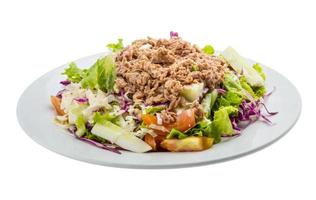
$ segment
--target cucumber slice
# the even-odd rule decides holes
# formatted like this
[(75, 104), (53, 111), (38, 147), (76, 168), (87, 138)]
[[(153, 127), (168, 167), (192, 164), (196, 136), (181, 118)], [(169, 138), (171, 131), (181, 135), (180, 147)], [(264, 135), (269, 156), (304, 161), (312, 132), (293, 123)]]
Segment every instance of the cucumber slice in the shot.
[(94, 124), (96, 125), (92, 128), (91, 133), (107, 140), (111, 142), (111, 143), (115, 143), (115, 142), (120, 135), (126, 132), (125, 130), (114, 124), (110, 122), (106, 121), (102, 124), (98, 124), (100, 123)]
[(192, 102), (197, 99), (201, 96), (202, 96), (204, 87), (204, 84), (202, 83), (195, 83), (197, 84), (193, 84), (184, 86), (183, 90), (181, 91), (181, 95), (187, 100), (191, 102)]
[(118, 145), (119, 146), (127, 150), (129, 150), (135, 152), (146, 152), (152, 149), (151, 148), (147, 143), (135, 136), (131, 133), (124, 129), (110, 122), (106, 121), (102, 124), (98, 123), (96, 124), (91, 131), (91, 133), (107, 140)]
[(227, 61), (236, 72), (240, 74), (242, 73), (245, 77), (248, 83), (252, 86), (264, 86), (264, 81), (263, 79), (257, 71), (252, 67), (250, 63), (247, 62), (247, 60), (240, 56), (236, 50), (231, 47), (227, 47), (222, 53), (223, 58)]
[(123, 133), (125, 134), (120, 135), (117, 139), (115, 143), (116, 144), (121, 147), (125, 149), (129, 150), (133, 152), (137, 152), (139, 153), (146, 152), (152, 149), (149, 145), (142, 140), (138, 138), (130, 133)]

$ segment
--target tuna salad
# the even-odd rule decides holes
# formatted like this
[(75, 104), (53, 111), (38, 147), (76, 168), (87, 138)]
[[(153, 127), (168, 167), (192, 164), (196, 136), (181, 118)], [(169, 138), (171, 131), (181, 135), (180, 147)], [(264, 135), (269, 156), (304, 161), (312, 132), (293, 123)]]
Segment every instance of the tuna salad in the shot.
[(225, 138), (233, 138), (239, 136), (248, 125), (258, 120), (271, 124), (268, 117), (277, 113), (268, 111), (264, 103), (271, 93), (266, 93), (265, 82), (266, 77), (259, 63), (253, 65), (243, 58), (231, 46), (218, 54), (210, 44), (201, 48), (184, 40), (175, 32), (171, 32), (169, 39), (155, 39), (150, 37), (133, 41), (130, 45), (124, 46), (121, 38), (117, 42), (106, 45), (112, 51), (97, 60), (91, 67), (83, 69), (79, 67), (73, 62), (64, 70), (65, 80), (60, 81), (62, 88), (56, 95), (51, 96), (51, 102), (56, 112), (55, 123), (68, 130), (70, 134), (79, 139), (103, 149), (118, 153), (124, 150), (141, 153), (158, 151), (171, 152), (200, 151), (208, 149)]

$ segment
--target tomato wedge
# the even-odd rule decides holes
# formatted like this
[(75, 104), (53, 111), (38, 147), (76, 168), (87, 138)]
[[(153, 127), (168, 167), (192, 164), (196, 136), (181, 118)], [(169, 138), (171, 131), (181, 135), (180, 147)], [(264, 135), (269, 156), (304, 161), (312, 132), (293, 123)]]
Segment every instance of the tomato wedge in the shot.
[[(195, 126), (196, 123), (195, 118), (195, 113), (193, 109), (183, 110), (179, 115), (178, 113), (177, 118), (175, 123), (158, 125), (157, 122), (157, 117), (153, 115), (148, 114), (143, 116), (142, 121), (148, 126), (152, 125), (153, 124), (159, 126), (163, 126), (166, 130), (171, 131), (172, 128), (174, 128), (178, 130), (183, 132)], [(157, 133), (159, 135), (163, 135), (158, 133)], [(165, 136), (165, 131), (164, 134)]]
[(183, 132), (195, 126), (196, 123), (195, 118), (195, 113), (193, 109), (189, 109), (181, 112), (177, 117), (177, 119), (175, 123), (173, 128), (174, 128), (178, 130)]
[(65, 112), (61, 109), (60, 105), (61, 103), (61, 99), (55, 96), (51, 96), (51, 102), (53, 106), (54, 107), (57, 114), (58, 115), (65, 115)]

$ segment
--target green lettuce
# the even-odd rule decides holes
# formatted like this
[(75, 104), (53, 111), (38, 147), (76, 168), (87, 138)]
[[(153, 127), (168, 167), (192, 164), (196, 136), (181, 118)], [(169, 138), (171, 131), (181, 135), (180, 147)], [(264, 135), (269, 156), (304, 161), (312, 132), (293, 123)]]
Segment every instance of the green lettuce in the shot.
[(116, 73), (114, 60), (113, 60), (112, 56), (107, 56), (105, 57), (97, 60), (95, 64), (87, 70), (86, 75), (82, 80), (81, 83), (82, 87), (85, 88), (95, 89), (99, 89), (105, 92), (109, 92), (112, 91), (115, 83)]
[(209, 118), (211, 113), (212, 108), (214, 105), (214, 104), (216, 101), (218, 94), (217, 90), (213, 90), (212, 92), (206, 94), (201, 103), (203, 111), (206, 117)]
[(238, 109), (232, 106), (228, 106), (226, 107), (222, 107), (218, 110), (214, 112), (214, 119), (212, 122), (212, 126), (211, 130), (212, 136), (215, 140), (215, 141), (219, 139), (221, 135), (229, 135), (234, 133), (233, 127), (232, 126), (231, 121), (229, 117), (231, 115), (236, 115), (238, 111)]
[(211, 45), (207, 45), (201, 50), (206, 54), (210, 55), (214, 54), (215, 50), (214, 49)]
[(243, 76), (241, 76), (240, 79), (241, 86), (252, 96), (256, 99), (258, 99), (263, 96), (266, 92), (266, 88), (263, 86), (257, 86), (251, 87), (248, 83), (245, 77)]
[(72, 82), (77, 83), (79, 83), (82, 79), (84, 75), (85, 77), (85, 70), (83, 70), (77, 67), (77, 65), (73, 62), (71, 63), (70, 63), (68, 68), (66, 68), (62, 74), (67, 76), (67, 79)]
[(113, 43), (107, 44), (107, 46), (110, 50), (111, 49), (112, 52), (117, 52), (121, 51), (124, 47), (123, 43), (123, 39), (119, 38), (117, 43)]
[(84, 117), (83, 114), (82, 114), (78, 115), (78, 116), (75, 122), (75, 124), (77, 129), (76, 131), (76, 135), (80, 137), (84, 135), (85, 134), (87, 130), (85, 124), (86, 122)]
[(165, 137), (168, 139), (176, 138), (177, 139), (183, 139), (189, 136), (185, 134), (178, 130), (174, 128), (170, 131), (170, 133)]
[(258, 63), (257, 63), (253, 65), (253, 67), (259, 74), (263, 79), (264, 80), (266, 80), (266, 76), (265, 75), (260, 64)]
[(115, 120), (118, 117), (114, 115), (112, 115), (108, 113), (101, 114), (100, 112), (96, 112), (93, 117), (93, 121), (96, 125), (96, 123), (103, 124), (105, 124), (107, 120), (108, 121), (112, 121), (111, 122)]
[(243, 97), (240, 93), (232, 91), (227, 91), (224, 95), (219, 98), (218, 99), (216, 103), (217, 108), (229, 106), (239, 107), (243, 99)]

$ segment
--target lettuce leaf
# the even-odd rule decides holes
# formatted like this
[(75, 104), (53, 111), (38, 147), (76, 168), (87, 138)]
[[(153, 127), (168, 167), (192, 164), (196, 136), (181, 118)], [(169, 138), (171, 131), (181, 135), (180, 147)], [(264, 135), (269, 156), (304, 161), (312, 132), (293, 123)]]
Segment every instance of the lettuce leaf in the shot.
[(214, 113), (214, 119), (212, 123), (212, 128), (211, 130), (213, 138), (214, 136), (215, 142), (219, 137), (219, 140), (221, 135), (233, 134), (234, 132), (229, 116), (232, 115), (236, 115), (238, 111), (238, 109), (232, 106), (228, 106), (226, 107), (222, 107)]
[(117, 116), (113, 115), (112, 115), (108, 113), (101, 114), (100, 112), (96, 112), (93, 117), (93, 123), (105, 124), (106, 121), (111, 121), (111, 122), (116, 119)]
[(77, 128), (76, 133), (76, 135), (80, 137), (84, 135), (86, 132), (87, 131), (85, 123), (85, 119), (83, 115), (84, 114), (80, 114), (77, 118), (75, 122), (76, 128)]
[(243, 76), (241, 76), (240, 79), (241, 86), (251, 95), (256, 99), (258, 99), (263, 96), (266, 92), (266, 88), (263, 86), (255, 87), (257, 86), (252, 87), (248, 84), (246, 78)]
[(189, 136), (185, 134), (180, 131), (176, 130), (178, 129), (173, 128), (170, 132), (166, 137), (168, 139), (176, 138), (177, 139), (183, 139)]
[(83, 88), (98, 89), (99, 89), (105, 92), (109, 92), (112, 91), (114, 86), (116, 77), (116, 73), (114, 60), (111, 56), (107, 56), (105, 57), (97, 60), (95, 64), (87, 70), (86, 75), (83, 79), (82, 78), (81, 84)]
[(214, 105), (214, 104), (216, 101), (218, 94), (217, 90), (213, 90), (213, 91), (207, 94), (206, 94), (201, 103), (203, 111), (206, 117), (209, 118), (211, 113), (212, 108)]
[(70, 63), (68, 68), (66, 68), (62, 74), (67, 76), (67, 79), (71, 81), (71, 82), (78, 83), (81, 81), (85, 73), (85, 70), (83, 70), (77, 67), (77, 65), (73, 62), (71, 63)]
[(238, 93), (231, 91), (227, 91), (225, 95), (220, 97), (217, 102), (217, 104), (218, 108), (223, 107), (230, 106), (239, 107), (239, 106), (241, 103), (243, 99), (242, 95), (241, 95)]
[(111, 51), (115, 53), (121, 51), (124, 47), (123, 43), (123, 39), (119, 38), (117, 43), (113, 43), (107, 44), (107, 46), (110, 50), (111, 48)]
[(263, 79), (264, 80), (266, 80), (266, 76), (265, 75), (260, 64), (258, 63), (257, 63), (253, 65), (253, 67), (259, 74)]

